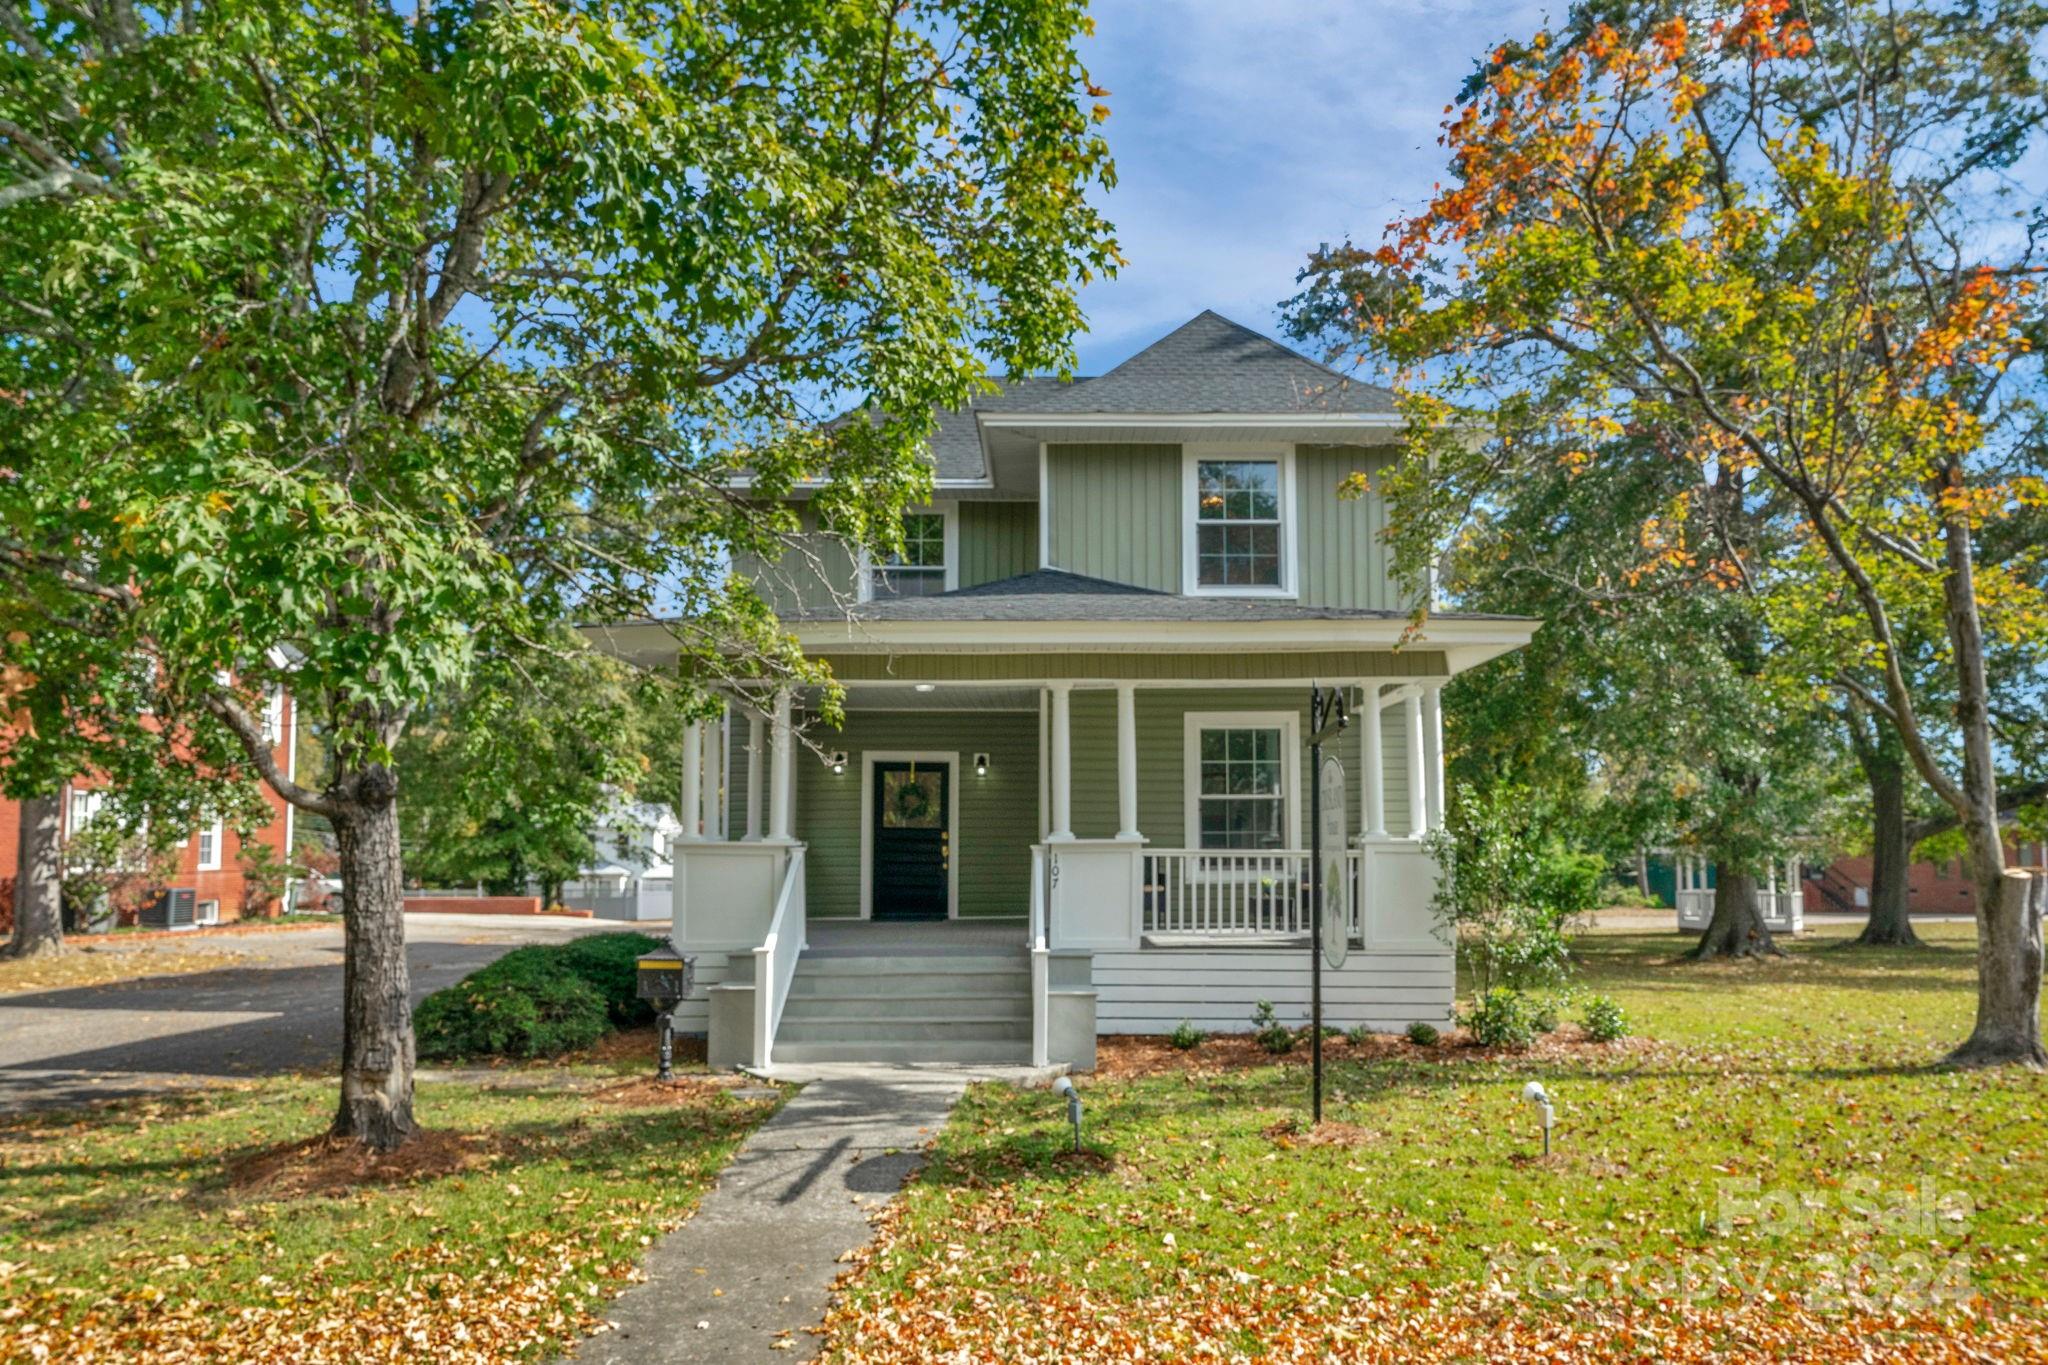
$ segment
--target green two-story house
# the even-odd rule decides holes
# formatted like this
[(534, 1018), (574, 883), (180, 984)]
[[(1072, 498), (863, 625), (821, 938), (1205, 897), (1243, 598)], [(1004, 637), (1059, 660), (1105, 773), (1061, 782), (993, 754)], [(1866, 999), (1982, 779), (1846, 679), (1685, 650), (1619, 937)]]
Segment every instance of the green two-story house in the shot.
[[(742, 564), (805, 647), (846, 686), (845, 724), (822, 728), (803, 694), (734, 699), (725, 720), (689, 737), (682, 788), (687, 831), (674, 860), (673, 935), (710, 988), (684, 1023), (708, 1029), (714, 1062), (761, 1066), (843, 1058), (1091, 1063), (1097, 1033), (1244, 1028), (1258, 999), (1304, 1020), (1310, 994), (1310, 687), (1341, 690), (1351, 721), (1325, 748), (1340, 770), (1324, 775), (1332, 945), (1323, 988), (1329, 1022), (1393, 1029), (1450, 1015), (1453, 958), (1433, 930), (1434, 867), (1421, 840), (1443, 812), (1440, 691), (1447, 678), (1526, 643), (1535, 621), (1436, 613), (1410, 633), (1418, 586), (1391, 574), (1377, 476), (1399, 456), (1392, 395), (1339, 374), (1207, 311), (1098, 378), (1021, 380), (942, 418), (932, 442), (934, 499), (907, 514), (904, 553), (874, 563), (804, 518), (805, 531), (777, 564)], [(614, 628), (610, 647), (653, 659), (663, 637), (655, 626)], [(1365, 496), (1338, 493), (1363, 473)]]

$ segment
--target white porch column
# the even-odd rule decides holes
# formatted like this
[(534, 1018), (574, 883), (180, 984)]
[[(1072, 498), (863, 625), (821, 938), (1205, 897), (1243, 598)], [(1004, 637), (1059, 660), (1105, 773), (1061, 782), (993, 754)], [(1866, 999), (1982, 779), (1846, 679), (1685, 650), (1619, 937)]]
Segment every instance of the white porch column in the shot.
[(765, 738), (765, 720), (757, 709), (749, 707), (747, 712), (748, 732), (746, 759), (745, 835), (746, 841), (758, 841), (762, 835), (763, 785), (764, 772), (763, 753)]
[(791, 697), (788, 689), (779, 689), (774, 693), (771, 735), (771, 753), (773, 773), (770, 790), (768, 842), (792, 843), (795, 768), (794, 739), (791, 724)]
[(1361, 772), (1362, 820), (1361, 837), (1378, 838), (1385, 836), (1384, 764), (1381, 707), (1382, 684), (1365, 683), (1362, 688), (1361, 719), (1362, 767)]
[(1136, 841), (1142, 838), (1138, 828), (1137, 783), (1137, 748), (1135, 728), (1135, 687), (1127, 682), (1117, 686), (1117, 714), (1119, 829), (1117, 837), (1121, 840)]
[(701, 823), (703, 748), (702, 721), (693, 719), (687, 722), (683, 737), (682, 771), (679, 810), (683, 828), (682, 839), (695, 842), (703, 838)]
[(701, 786), (703, 834), (706, 839), (723, 841), (726, 837), (724, 814), (725, 733), (726, 715), (722, 710), (718, 719), (706, 724), (703, 748), (703, 776)]
[(1071, 841), (1074, 837), (1071, 824), (1071, 735), (1070, 712), (1071, 683), (1063, 681), (1050, 684), (1050, 696), (1052, 709), (1050, 766), (1051, 802), (1051, 828), (1047, 841)]
[(1408, 694), (1404, 702), (1404, 716), (1406, 736), (1408, 801), (1410, 816), (1410, 836), (1419, 839), (1427, 832), (1428, 806), (1427, 780), (1425, 773), (1424, 733), (1422, 696), (1417, 692)]
[(1425, 775), (1427, 791), (1427, 822), (1430, 829), (1442, 827), (1445, 808), (1441, 696), (1443, 680), (1425, 684), (1422, 699), (1424, 719)]

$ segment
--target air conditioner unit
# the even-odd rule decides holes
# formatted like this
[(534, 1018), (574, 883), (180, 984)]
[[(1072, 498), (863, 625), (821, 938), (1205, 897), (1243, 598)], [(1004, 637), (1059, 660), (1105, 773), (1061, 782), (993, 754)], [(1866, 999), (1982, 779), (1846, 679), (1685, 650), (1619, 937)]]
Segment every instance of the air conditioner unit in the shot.
[(172, 888), (164, 891), (153, 901), (143, 907), (139, 917), (141, 924), (148, 927), (173, 929), (195, 927), (196, 891), (192, 888)]

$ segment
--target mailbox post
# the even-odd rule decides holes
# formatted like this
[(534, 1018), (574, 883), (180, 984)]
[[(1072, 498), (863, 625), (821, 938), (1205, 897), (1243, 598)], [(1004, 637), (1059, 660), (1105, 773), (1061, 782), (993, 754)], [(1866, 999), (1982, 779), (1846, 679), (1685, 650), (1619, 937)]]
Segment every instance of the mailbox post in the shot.
[(695, 963), (671, 945), (640, 956), (636, 960), (636, 992), (639, 998), (650, 1002), (656, 1008), (659, 1031), (659, 1080), (665, 1082), (673, 1080), (673, 1011), (691, 993)]

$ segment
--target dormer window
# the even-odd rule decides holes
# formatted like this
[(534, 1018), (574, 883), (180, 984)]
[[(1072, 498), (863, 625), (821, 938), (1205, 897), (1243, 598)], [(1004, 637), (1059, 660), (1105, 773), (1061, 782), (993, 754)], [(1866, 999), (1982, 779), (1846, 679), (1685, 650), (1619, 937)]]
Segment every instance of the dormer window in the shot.
[(1293, 591), (1287, 510), (1290, 505), (1291, 460), (1279, 452), (1255, 454), (1190, 454), (1187, 478), (1191, 505), (1185, 571), (1185, 590), (1190, 593), (1245, 594), (1287, 594)]
[(947, 510), (907, 512), (903, 517), (903, 548), (872, 568), (870, 576), (870, 594), (873, 598), (934, 595), (947, 591), (954, 581), (955, 566), (952, 550), (951, 517)]

